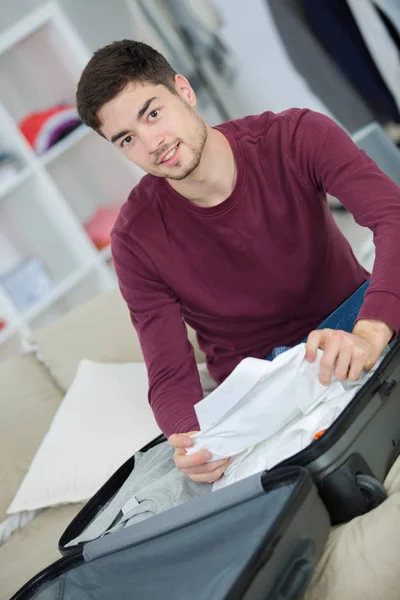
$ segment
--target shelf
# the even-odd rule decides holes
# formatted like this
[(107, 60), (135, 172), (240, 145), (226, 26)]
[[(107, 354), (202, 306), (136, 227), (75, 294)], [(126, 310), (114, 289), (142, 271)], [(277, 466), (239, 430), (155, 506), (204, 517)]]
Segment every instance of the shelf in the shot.
[(14, 325), (7, 325), (4, 329), (0, 330), (0, 345), (1, 345), (7, 342), (18, 330), (18, 328)]
[(82, 123), (43, 154), (37, 154), (20, 130), (21, 120), (34, 113), (63, 104), (75, 104), (76, 88), (83, 69), (91, 55), (57, 2), (47, 2), (0, 34), (0, 152), (9, 154), (17, 169), (4, 171), (0, 189), (0, 317), (8, 324), (0, 333), (0, 361), (24, 350), (23, 342), (33, 330), (45, 326), (96, 295), (117, 286), (110, 246), (97, 250), (85, 225), (94, 215), (114, 217), (114, 213), (99, 213), (102, 207), (120, 207), (144, 173), (126, 159), (111, 144)]
[(0, 200), (4, 196), (14, 191), (21, 185), (31, 176), (32, 172), (32, 167), (28, 166), (23, 169), (16, 175), (12, 177), (7, 181), (0, 185)]
[(33, 112), (47, 109), (62, 103), (75, 103), (76, 85), (86, 60), (80, 44), (74, 42), (74, 31), (62, 18), (57, 4), (50, 3), (44, 7), (35, 11), (24, 20), (0, 36), (0, 100), (16, 123)]
[(106, 261), (112, 260), (111, 245), (108, 245), (100, 251), (99, 252), (99, 253), (101, 257), (101, 261), (108, 262)]
[(2, 336), (0, 332), (0, 361), (6, 360), (8, 358), (13, 355), (19, 354), (24, 351), (23, 340), (23, 335), (21, 331), (17, 328), (11, 329), (3, 332), (4, 338)]
[(64, 138), (58, 142), (49, 150), (44, 154), (38, 157), (37, 162), (44, 166), (48, 165), (53, 161), (59, 158), (66, 152), (67, 152), (82, 140), (88, 136), (88, 135), (93, 134), (92, 130), (88, 128), (84, 125), (82, 125), (70, 133)]
[(33, 13), (29, 15), (15, 25), (9, 28), (6, 35), (4, 33), (0, 38), (0, 55), (8, 51), (21, 42), (27, 37), (33, 34), (47, 23), (54, 13), (53, 6), (49, 3), (47, 3)]
[(88, 271), (77, 276), (75, 282), (71, 278), (61, 291), (56, 292), (48, 300), (35, 310), (30, 312), (27, 316), (29, 320), (29, 326), (31, 330), (36, 330), (44, 327), (56, 319), (66, 314), (81, 304), (106, 291), (116, 286), (115, 280), (112, 278), (101, 269), (94, 267)]
[(34, 306), (23, 314), (23, 318), (28, 324), (37, 317), (66, 294), (80, 282), (81, 282), (90, 271), (91, 265), (85, 265), (64, 280), (63, 282), (56, 286), (52, 293), (44, 298)]
[(97, 208), (104, 206), (121, 206), (127, 199), (132, 189), (138, 182), (142, 174), (115, 149), (110, 142), (95, 133), (79, 136), (79, 143), (72, 143), (65, 147), (63, 152), (52, 159), (46, 166), (46, 171), (54, 181), (68, 203), (71, 209), (81, 224), (88, 222), (94, 215)]
[(84, 248), (79, 245), (82, 232), (71, 230), (63, 219), (64, 207), (53, 192), (37, 177), (33, 177), (20, 185), (0, 201), (0, 232), (11, 244), (20, 263), (29, 257), (39, 259), (44, 270), (56, 286), (77, 270), (82, 263), (86, 264), (95, 256), (94, 252), (83, 253)]

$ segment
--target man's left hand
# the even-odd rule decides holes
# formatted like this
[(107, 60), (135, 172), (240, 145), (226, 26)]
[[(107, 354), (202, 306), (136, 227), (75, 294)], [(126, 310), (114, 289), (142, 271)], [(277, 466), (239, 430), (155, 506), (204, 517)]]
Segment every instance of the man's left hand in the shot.
[(360, 320), (356, 325), (352, 334), (341, 330), (324, 329), (311, 332), (308, 337), (306, 347), (306, 359), (310, 362), (314, 362), (316, 358), (318, 347), (324, 351), (320, 364), (319, 379), (322, 384), (327, 385), (331, 382), (332, 374), (340, 381), (348, 379), (354, 381), (358, 380), (363, 370), (369, 371), (374, 366), (393, 334), (393, 330), (386, 324), (378, 321)]

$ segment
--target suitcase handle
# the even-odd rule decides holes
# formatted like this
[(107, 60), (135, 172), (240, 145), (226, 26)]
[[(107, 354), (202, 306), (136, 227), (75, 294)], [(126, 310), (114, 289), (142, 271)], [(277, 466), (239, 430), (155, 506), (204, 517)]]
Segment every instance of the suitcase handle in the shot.
[(357, 474), (356, 477), (356, 482), (358, 487), (361, 491), (367, 495), (370, 505), (370, 510), (371, 510), (379, 505), (388, 498), (388, 494), (385, 488), (381, 482), (373, 476), (366, 474)]
[(274, 587), (273, 593), (269, 595), (267, 600), (273, 599), (276, 600), (298, 600), (302, 595), (310, 582), (315, 565), (315, 546), (313, 540), (309, 539), (302, 539), (297, 544), (293, 552), (282, 571)]

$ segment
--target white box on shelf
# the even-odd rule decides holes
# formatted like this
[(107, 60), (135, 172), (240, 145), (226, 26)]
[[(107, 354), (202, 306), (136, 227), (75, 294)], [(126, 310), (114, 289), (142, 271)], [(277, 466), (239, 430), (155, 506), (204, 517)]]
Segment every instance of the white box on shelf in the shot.
[(53, 288), (53, 283), (44, 268), (40, 260), (33, 257), (29, 257), (20, 264), (4, 274), (0, 275), (0, 282), (13, 303), (19, 311), (26, 311), (52, 292)]

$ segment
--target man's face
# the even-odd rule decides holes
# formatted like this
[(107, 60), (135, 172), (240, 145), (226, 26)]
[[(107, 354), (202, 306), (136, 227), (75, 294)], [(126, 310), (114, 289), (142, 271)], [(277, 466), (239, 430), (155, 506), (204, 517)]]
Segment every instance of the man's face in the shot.
[(194, 107), (196, 102), (194, 93), (186, 79), (178, 74), (176, 78), (177, 95), (161, 85), (130, 83), (114, 98), (103, 106), (98, 113), (101, 123), (101, 131), (128, 159), (152, 175), (177, 180), (185, 179), (198, 165), (207, 136), (206, 125)]

